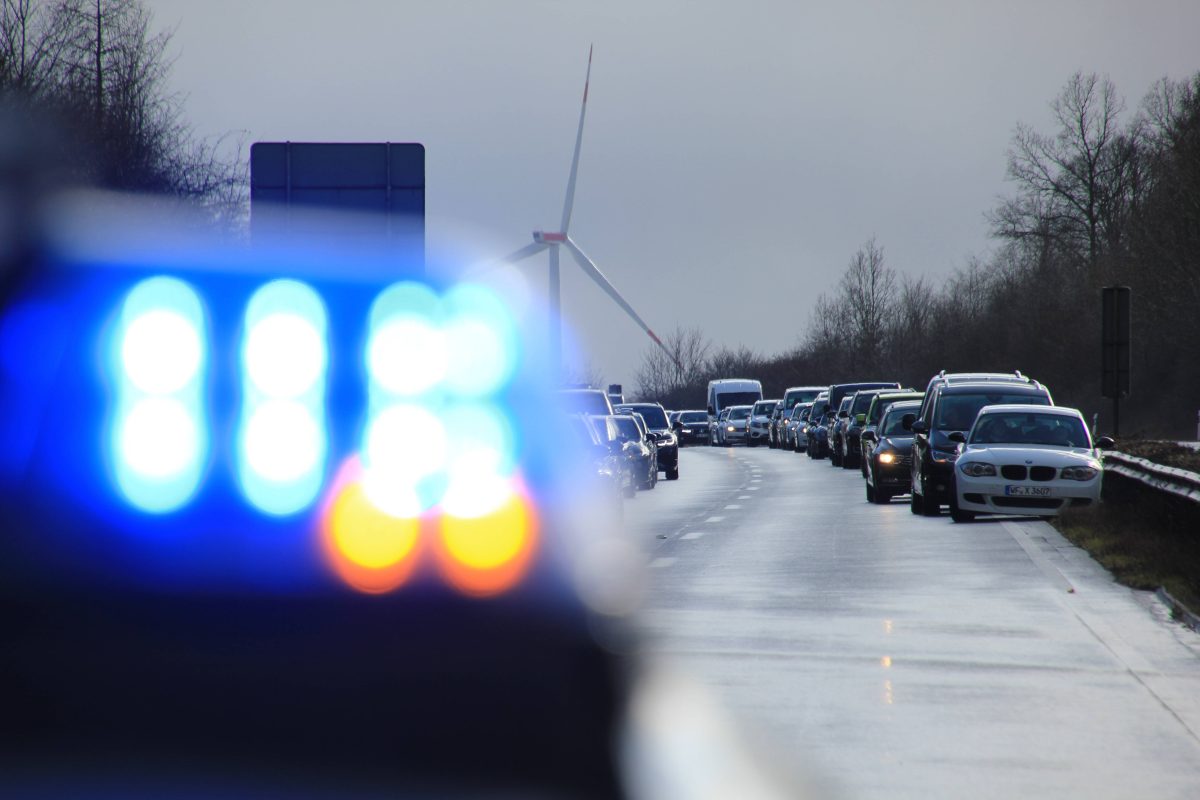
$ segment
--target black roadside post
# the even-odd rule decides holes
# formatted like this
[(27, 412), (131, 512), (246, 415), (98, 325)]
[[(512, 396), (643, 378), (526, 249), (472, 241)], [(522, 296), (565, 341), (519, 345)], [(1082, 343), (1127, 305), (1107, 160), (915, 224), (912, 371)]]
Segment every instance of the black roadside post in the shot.
[(1126, 286), (1111, 286), (1102, 288), (1102, 396), (1113, 400), (1113, 436), (1119, 436), (1119, 415), (1120, 399), (1129, 395), (1130, 385), (1130, 330), (1131, 289)]

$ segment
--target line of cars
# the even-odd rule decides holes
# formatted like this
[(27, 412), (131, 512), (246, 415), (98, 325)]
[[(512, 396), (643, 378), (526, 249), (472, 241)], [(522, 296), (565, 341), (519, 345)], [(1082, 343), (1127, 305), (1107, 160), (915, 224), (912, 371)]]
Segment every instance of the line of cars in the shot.
[(568, 426), (577, 452), (582, 454), (589, 464), (583, 469), (604, 493), (610, 493), (615, 497), (633, 497), (637, 491), (653, 489), (657, 484), (660, 473), (664, 473), (667, 480), (677, 480), (679, 476), (678, 441), (665, 410), (658, 403), (624, 403), (614, 406), (610, 395), (599, 389), (580, 387), (559, 390), (559, 406), (566, 414)]
[(813, 461), (827, 458), (833, 467), (860, 470), (868, 502), (886, 505), (899, 495), (908, 495), (911, 513), (936, 517), (946, 505), (955, 522), (967, 522), (982, 514), (1052, 516), (1067, 508), (1099, 503), (1103, 470), (1099, 451), (1114, 444), (1108, 436), (1094, 440), (1079, 410), (1055, 406), (1049, 388), (1020, 373), (941, 373), (932, 377), (923, 392), (903, 387), (897, 382), (868, 382), (820, 387), (813, 397), (785, 406), (786, 398), (776, 401), (767, 421), (768, 440), (772, 447), (806, 453)]

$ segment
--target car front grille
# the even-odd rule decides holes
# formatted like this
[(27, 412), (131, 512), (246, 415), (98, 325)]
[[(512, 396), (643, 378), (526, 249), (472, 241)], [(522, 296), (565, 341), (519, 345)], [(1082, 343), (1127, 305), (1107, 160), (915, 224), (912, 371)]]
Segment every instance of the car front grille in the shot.
[(1026, 480), (1027, 472), (1025, 466), (1016, 465), (1003, 465), (1001, 468), (1001, 474), (1006, 480), (1021, 481)]
[(1030, 476), (1033, 481), (1046, 481), (1053, 480), (1056, 476), (1057, 471), (1054, 467), (1040, 466), (1035, 466), (1030, 469)]

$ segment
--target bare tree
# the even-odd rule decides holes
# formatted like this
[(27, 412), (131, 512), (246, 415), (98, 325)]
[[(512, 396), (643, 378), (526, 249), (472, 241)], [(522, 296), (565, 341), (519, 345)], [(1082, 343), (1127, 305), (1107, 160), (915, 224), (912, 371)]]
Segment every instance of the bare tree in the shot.
[(1018, 124), (1008, 159), (1008, 176), (1018, 187), (1018, 195), (1003, 204), (992, 216), (994, 232), (1003, 239), (1052, 238), (1068, 245), (1094, 270), (1104, 250), (1119, 238), (1119, 224), (1137, 186), (1137, 136), (1121, 130), (1119, 123), (1125, 105), (1111, 81), (1093, 74), (1075, 73), (1051, 106), (1059, 130), (1052, 137), (1023, 124)]
[(150, 14), (139, 0), (0, 0), (0, 91), (19, 97), (36, 112), (49, 113), (65, 121), (68, 143), (61, 159), (78, 180), (112, 189), (158, 193), (201, 201), (220, 220), (240, 220), (245, 203), (246, 168), (240, 147), (233, 153), (229, 136), (207, 141), (196, 136), (183, 119), (181, 98), (165, 89), (170, 63), (167, 54), (171, 31), (153, 32)]
[(72, 36), (71, 20), (61, 5), (50, 6), (37, 0), (0, 0), (0, 90), (18, 93), (30, 99), (43, 98), (55, 89), (62, 76), (63, 64)]
[(886, 266), (882, 249), (873, 236), (854, 254), (840, 282), (841, 298), (847, 318), (851, 365), (870, 370), (878, 367), (887, 326), (895, 307), (896, 273)]
[(677, 327), (662, 339), (666, 349), (655, 347), (646, 349), (636, 375), (639, 397), (647, 399), (655, 398), (664, 400), (686, 390), (693, 384), (702, 379), (712, 344), (698, 327), (687, 328)]

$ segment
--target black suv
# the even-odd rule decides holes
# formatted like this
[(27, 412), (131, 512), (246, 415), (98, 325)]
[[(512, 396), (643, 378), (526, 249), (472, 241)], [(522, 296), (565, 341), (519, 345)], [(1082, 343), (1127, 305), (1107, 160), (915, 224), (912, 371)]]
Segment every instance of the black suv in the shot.
[(954, 488), (953, 466), (957, 456), (957, 443), (948, 438), (950, 433), (969, 431), (981, 407), (999, 404), (1025, 404), (1054, 405), (1049, 390), (1037, 382), (1025, 378), (981, 381), (977, 379), (960, 382), (950, 375), (932, 381), (921, 406), (920, 416), (909, 426), (913, 435), (911, 485), (912, 494), (911, 513), (935, 516), (940, 513), (940, 506), (949, 504)]
[(678, 457), (678, 440), (663, 408), (659, 403), (634, 403), (617, 405), (615, 410), (617, 414), (641, 414), (656, 442), (658, 451), (657, 460), (657, 469), (666, 473), (667, 480), (675, 480), (679, 478)]

